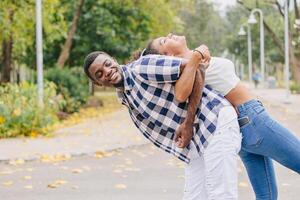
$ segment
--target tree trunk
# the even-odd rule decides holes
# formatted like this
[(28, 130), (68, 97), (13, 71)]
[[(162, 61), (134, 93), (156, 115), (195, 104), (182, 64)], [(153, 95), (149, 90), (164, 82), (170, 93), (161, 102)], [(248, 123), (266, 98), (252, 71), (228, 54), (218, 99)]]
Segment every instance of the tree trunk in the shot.
[(63, 68), (66, 61), (68, 60), (70, 51), (72, 44), (72, 40), (75, 34), (80, 16), (81, 10), (83, 6), (84, 2), (84, 0), (79, 0), (78, 3), (77, 7), (74, 13), (72, 22), (71, 27), (68, 33), (67, 38), (64, 45), (62, 49), (59, 57), (57, 63), (60, 68)]
[[(10, 32), (10, 34), (8, 38), (4, 38), (3, 42), (2, 43), (2, 59), (3, 57), (2, 64), (2, 74), (1, 81), (4, 82), (10, 82), (10, 76), (12, 68), (12, 55), (13, 43), (13, 39), (12, 32)], [(15, 11), (11, 10), (9, 12), (9, 23), (12, 23), (13, 19), (14, 12)]]

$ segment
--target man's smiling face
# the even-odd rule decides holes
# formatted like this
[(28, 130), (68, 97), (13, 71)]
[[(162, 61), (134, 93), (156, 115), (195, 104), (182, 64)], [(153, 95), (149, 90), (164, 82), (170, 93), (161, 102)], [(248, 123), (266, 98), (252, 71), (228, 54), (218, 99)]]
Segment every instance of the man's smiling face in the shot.
[(110, 87), (119, 84), (122, 80), (122, 75), (121, 70), (119, 65), (113, 58), (106, 54), (99, 54), (92, 64), (91, 65), (88, 70), (94, 82), (99, 85), (108, 86)]

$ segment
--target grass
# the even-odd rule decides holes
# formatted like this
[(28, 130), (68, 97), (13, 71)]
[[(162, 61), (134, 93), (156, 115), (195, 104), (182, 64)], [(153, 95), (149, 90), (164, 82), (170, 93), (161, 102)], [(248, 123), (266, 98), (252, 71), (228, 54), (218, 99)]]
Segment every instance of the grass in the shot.
[(114, 91), (101, 91), (101, 92), (94, 93), (96, 94), (91, 98), (95, 98), (101, 100), (103, 104), (103, 106), (99, 107), (93, 107), (81, 108), (78, 112), (71, 115), (66, 119), (62, 121), (61, 121), (52, 128), (57, 129), (64, 127), (74, 125), (84, 121), (88, 119), (95, 118), (102, 118), (113, 112), (117, 111), (118, 110), (123, 106), (118, 102), (116, 92)]

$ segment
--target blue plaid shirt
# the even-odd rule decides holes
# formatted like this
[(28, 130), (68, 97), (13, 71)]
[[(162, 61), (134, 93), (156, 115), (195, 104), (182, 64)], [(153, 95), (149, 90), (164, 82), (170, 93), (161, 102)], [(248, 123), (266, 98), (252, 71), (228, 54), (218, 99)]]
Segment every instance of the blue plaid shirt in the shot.
[[(178, 148), (174, 139), (176, 129), (183, 121), (186, 116), (188, 103), (187, 102), (181, 103), (176, 100), (174, 94), (174, 90), (175, 82), (179, 79), (180, 72), (181, 58), (156, 55), (147, 55), (127, 65), (121, 66), (124, 78), (124, 90), (116, 89), (120, 102), (128, 107), (130, 115), (135, 125), (143, 134), (147, 138), (155, 145), (169, 153), (174, 155), (185, 162), (189, 164), (190, 158), (189, 144), (186, 148)], [(216, 128), (219, 110), (226, 105), (230, 105), (226, 99), (206, 86), (203, 91), (202, 102), (197, 110), (194, 125), (194, 134), (192, 141), (195, 145), (198, 152), (201, 155), (208, 144)]]

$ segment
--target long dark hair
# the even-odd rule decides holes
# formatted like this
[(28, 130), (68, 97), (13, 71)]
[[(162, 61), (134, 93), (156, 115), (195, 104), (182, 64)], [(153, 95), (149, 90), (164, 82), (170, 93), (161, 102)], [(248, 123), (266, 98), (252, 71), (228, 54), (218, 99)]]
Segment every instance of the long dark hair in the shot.
[(153, 46), (153, 41), (155, 40), (150, 40), (147, 44), (146, 48), (142, 50), (138, 50), (133, 52), (131, 56), (131, 62), (137, 60), (142, 56), (148, 55), (151, 54), (161, 54), (157, 51), (159, 50), (154, 49)]

